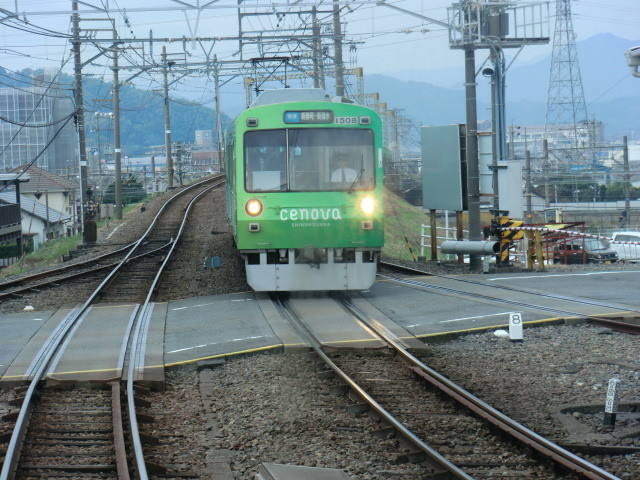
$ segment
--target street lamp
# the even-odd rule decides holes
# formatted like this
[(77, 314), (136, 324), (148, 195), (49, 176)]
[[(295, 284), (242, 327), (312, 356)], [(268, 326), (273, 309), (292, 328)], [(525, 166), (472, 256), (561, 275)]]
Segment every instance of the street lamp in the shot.
[(637, 46), (630, 49), (625, 52), (625, 56), (627, 60), (628, 65), (631, 69), (631, 74), (636, 77), (640, 78), (640, 72), (637, 70), (640, 65), (640, 46)]

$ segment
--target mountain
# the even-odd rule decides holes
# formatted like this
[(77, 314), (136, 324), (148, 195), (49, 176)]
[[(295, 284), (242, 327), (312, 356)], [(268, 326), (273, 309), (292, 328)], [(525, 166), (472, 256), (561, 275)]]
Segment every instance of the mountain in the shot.
[[(366, 78), (366, 90), (379, 92), (382, 100), (392, 108), (403, 109), (403, 115), (413, 118), (417, 125), (436, 125), (458, 123), (465, 123), (465, 95), (463, 89), (449, 89), (421, 82), (405, 81), (382, 75), (371, 75)], [(628, 133), (632, 130), (640, 131), (640, 92), (634, 96), (624, 97), (608, 100), (601, 99), (589, 105), (589, 115), (604, 123), (606, 135), (619, 135)], [(539, 99), (523, 99), (516, 101), (507, 100), (506, 110), (507, 124), (532, 125), (543, 125), (545, 121), (546, 107), (546, 97)], [(489, 95), (478, 95), (477, 108), (479, 121), (491, 119), (490, 103), (482, 98), (490, 99)], [(640, 80), (635, 79), (640, 87)]]
[[(120, 88), (121, 122), (121, 142), (123, 155), (135, 156), (145, 154), (153, 145), (165, 145), (164, 111), (163, 97), (149, 90), (140, 89), (129, 85)], [(195, 139), (195, 130), (215, 130), (215, 110), (194, 101), (178, 99), (173, 93), (170, 103), (170, 117), (172, 141), (193, 143)], [(92, 99), (111, 98), (111, 83), (105, 83), (97, 79), (85, 78), (83, 82), (85, 103), (91, 105)], [(97, 144), (96, 133), (92, 127), (105, 129), (104, 125), (97, 126), (92, 116), (87, 116), (87, 145)], [(111, 111), (111, 102), (95, 102), (94, 110), (102, 107), (102, 111)], [(111, 143), (112, 130), (102, 132), (101, 141)], [(231, 120), (223, 113), (221, 122), (224, 127)]]
[[(607, 34), (600, 34), (577, 44), (587, 107), (589, 117), (604, 122), (606, 135), (621, 135), (640, 128), (640, 80), (631, 75), (623, 54), (629, 48), (640, 43), (626, 40)], [(464, 72), (462, 68), (431, 71), (405, 71), (388, 75), (370, 75), (365, 77), (365, 87), (367, 91), (377, 91), (390, 107), (403, 109), (406, 115), (413, 118), (417, 124), (429, 125), (465, 122)], [(506, 108), (507, 124), (542, 125), (545, 121), (550, 59), (549, 55), (533, 63), (511, 68), (507, 73)], [(479, 76), (477, 98), (478, 120), (491, 119), (489, 81)], [(419, 78), (424, 81), (407, 80), (406, 77)], [(454, 86), (447, 88), (442, 86), (443, 82)]]
[[(163, 145), (165, 141), (164, 112), (164, 102), (162, 96), (152, 91), (124, 84), (120, 89), (121, 143), (123, 155), (135, 156), (144, 154), (154, 145)], [(83, 79), (83, 89), (86, 111), (86, 124), (87, 146), (98, 145), (97, 131), (101, 130), (100, 139), (103, 145), (113, 143), (113, 127), (111, 122), (104, 118), (99, 123), (91, 112), (101, 112), (106, 113), (112, 111), (111, 94), (112, 84), (86, 75)], [(173, 93), (170, 103), (170, 113), (172, 141), (193, 143), (195, 139), (195, 130), (215, 130), (215, 111), (195, 101), (176, 98), (177, 94)], [(8, 74), (7, 70), (0, 67), (0, 74), (3, 86), (25, 89), (30, 86), (30, 79), (43, 74), (42, 70), (26, 69), (16, 74)], [(60, 76), (58, 87), (67, 93), (72, 89), (73, 77), (64, 74)], [(223, 129), (230, 119), (223, 113), (222, 118)]]
[[(386, 102), (390, 108), (398, 108), (404, 110), (401, 114), (413, 118), (418, 124), (431, 125), (436, 125), (460, 123), (464, 123), (465, 113), (465, 98), (462, 91), (440, 87), (426, 83), (415, 81), (401, 81), (391, 77), (380, 75), (371, 75), (366, 77), (365, 84), (366, 90), (372, 92), (379, 92), (382, 100)], [(488, 104), (478, 103), (479, 118), (481, 110), (489, 108)]]
[[(591, 116), (589, 104), (595, 101), (606, 100), (640, 94), (640, 86), (637, 79), (631, 76), (623, 52), (634, 46), (638, 45), (640, 41), (631, 41), (608, 34), (600, 34), (576, 44), (587, 110)], [(512, 71), (507, 73), (507, 96), (514, 100), (529, 99), (546, 101), (550, 74), (551, 56), (549, 55), (535, 63), (516, 67), (512, 67)]]
[[(640, 40), (631, 41), (609, 34), (599, 34), (576, 43), (583, 87), (587, 104), (596, 101), (637, 95), (640, 90), (637, 79), (631, 76), (624, 55), (625, 50), (640, 44)], [(548, 46), (548, 53), (529, 63), (523, 63), (516, 60), (506, 73), (507, 101), (529, 100), (546, 102), (551, 62), (551, 46)], [(461, 63), (460, 67), (434, 70), (408, 70), (384, 73), (384, 75), (406, 81), (415, 80), (427, 82), (437, 86), (462, 90), (464, 79), (464, 67)], [(481, 50), (476, 52), (476, 64), (483, 62), (486, 51)], [(479, 78), (478, 84), (488, 83)], [(541, 47), (531, 46), (525, 48), (536, 49)]]

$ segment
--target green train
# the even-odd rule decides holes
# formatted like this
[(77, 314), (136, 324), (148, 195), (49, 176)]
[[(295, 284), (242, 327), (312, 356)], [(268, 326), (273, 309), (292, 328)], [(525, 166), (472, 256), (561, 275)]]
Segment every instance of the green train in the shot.
[(374, 110), (341, 99), (334, 101), (321, 89), (284, 89), (264, 91), (254, 103), (237, 117), (233, 130), (227, 133), (225, 161), (227, 211), (236, 245), (244, 259), (248, 283), (256, 291), (358, 290), (369, 288), (374, 282), (381, 248), (384, 242), (383, 219), (383, 155), (381, 120)]

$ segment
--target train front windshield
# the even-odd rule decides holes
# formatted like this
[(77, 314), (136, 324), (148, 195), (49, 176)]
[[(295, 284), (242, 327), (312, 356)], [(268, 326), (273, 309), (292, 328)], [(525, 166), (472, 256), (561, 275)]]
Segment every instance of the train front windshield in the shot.
[(373, 131), (364, 129), (309, 128), (254, 131), (246, 132), (244, 138), (245, 170), (245, 187), (247, 192), (276, 191), (339, 191), (372, 190), (375, 185), (375, 151)]

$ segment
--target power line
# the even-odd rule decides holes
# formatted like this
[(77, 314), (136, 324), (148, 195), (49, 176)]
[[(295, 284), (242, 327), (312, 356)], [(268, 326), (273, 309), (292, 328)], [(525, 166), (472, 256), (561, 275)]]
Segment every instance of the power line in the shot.
[(69, 115), (57, 120), (44, 123), (31, 124), (27, 123), (18, 122), (8, 118), (0, 115), (0, 120), (10, 124), (15, 125), (26, 128), (39, 128), (53, 126), (68, 120), (69, 117), (73, 117), (76, 113), (74, 112)]
[[(68, 117), (64, 123), (56, 132), (48, 142), (42, 149), (29, 163), (27, 167), (23, 171), (19, 173), (15, 180), (21, 177), (28, 169), (30, 167), (40, 158), (53, 142), (62, 131), (70, 120), (74, 117), (77, 112), (77, 109), (73, 114)], [(4, 191), (8, 186), (6, 183), (1, 190), (0, 188), (0, 192)]]

